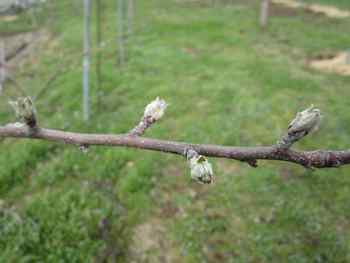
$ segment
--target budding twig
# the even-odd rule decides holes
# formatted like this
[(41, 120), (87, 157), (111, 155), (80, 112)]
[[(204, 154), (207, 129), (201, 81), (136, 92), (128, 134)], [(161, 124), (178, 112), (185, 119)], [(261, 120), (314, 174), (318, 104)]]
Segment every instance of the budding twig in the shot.
[(114, 135), (116, 134), (92, 134), (76, 133), (50, 129), (40, 128), (32, 135), (26, 126), (7, 125), (5, 126), (0, 126), (0, 137), (22, 138), (33, 139), (38, 139), (57, 142), (79, 146), (80, 145), (95, 146), (105, 146), (128, 147), (177, 154), (183, 156), (185, 149), (192, 147), (197, 153), (204, 156), (232, 159), (243, 161), (250, 159), (263, 160), (275, 160), (291, 162), (307, 167), (323, 168), (332, 167), (338, 167), (344, 165), (350, 164), (350, 150), (336, 151), (327, 150), (309, 151), (295, 151), (290, 149), (286, 149), (282, 151), (276, 146), (242, 147), (233, 147), (217, 145), (195, 144), (180, 142), (147, 138), (146, 137), (130, 136), (127, 134)]
[(158, 97), (156, 99), (146, 106), (143, 117), (137, 126), (129, 132), (129, 135), (136, 136), (140, 136), (144, 134), (147, 128), (148, 128), (157, 121), (162, 118), (167, 107), (167, 103), (163, 100)]
[[(57, 142), (79, 146), (83, 145), (85, 148), (92, 145), (98, 145), (124, 147), (129, 147), (175, 154), (184, 155), (189, 159), (192, 177), (196, 180), (207, 183), (212, 182), (213, 178), (212, 167), (204, 156), (211, 157), (234, 159), (239, 161), (248, 162), (252, 165), (256, 164), (255, 160), (276, 160), (290, 162), (310, 168), (317, 168), (338, 167), (344, 165), (350, 164), (350, 150), (335, 151), (329, 150), (305, 151), (296, 151), (289, 149), (292, 144), (316, 128), (320, 120), (320, 112), (312, 107), (302, 112), (298, 113), (295, 119), (291, 123), (288, 129), (288, 133), (278, 145), (255, 147), (232, 147), (217, 145), (196, 144), (147, 138), (125, 134), (116, 135), (106, 134), (91, 134), (75, 133), (36, 127), (34, 134), (31, 128), (36, 121), (33, 107), (27, 107), (30, 103), (20, 100), (14, 104), (27, 105), (19, 107), (31, 110), (18, 114), (24, 120), (27, 125), (10, 124), (5, 126), (0, 126), (0, 138), (19, 138), (38, 139)], [(163, 115), (166, 104), (159, 99), (157, 103), (162, 102), (163, 106), (154, 106), (153, 102), (147, 106), (144, 114), (144, 118), (149, 118), (156, 121)], [(135, 134), (143, 134), (144, 130)]]
[(298, 112), (295, 118), (291, 122), (288, 127), (287, 134), (282, 137), (281, 141), (278, 142), (278, 146), (283, 149), (290, 148), (293, 144), (301, 139), (313, 131), (317, 129), (321, 120), (321, 115), (320, 110), (311, 105), (311, 106), (302, 112)]

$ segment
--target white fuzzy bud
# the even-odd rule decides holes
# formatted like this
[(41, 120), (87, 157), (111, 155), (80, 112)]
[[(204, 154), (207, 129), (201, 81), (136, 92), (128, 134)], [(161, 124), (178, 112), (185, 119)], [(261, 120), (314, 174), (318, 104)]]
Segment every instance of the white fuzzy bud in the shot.
[(144, 118), (149, 118), (154, 121), (156, 121), (160, 119), (164, 114), (165, 110), (167, 107), (167, 103), (163, 100), (158, 97), (156, 99), (146, 106), (144, 113)]
[(36, 125), (36, 111), (33, 104), (32, 100), (28, 97), (22, 97), (20, 98), (19, 98), (15, 101), (9, 101), (9, 103), (13, 108), (18, 118), (19, 118), (32, 128)]
[(209, 162), (205, 156), (199, 155), (196, 151), (192, 150), (188, 150), (186, 154), (186, 156), (189, 161), (189, 163), (191, 171), (191, 177), (192, 179), (201, 183), (209, 184), (213, 182), (214, 180), (214, 176), (212, 166)]
[(321, 120), (321, 114), (320, 110), (311, 105), (310, 107), (305, 110), (301, 112), (298, 112), (294, 120), (289, 124), (288, 129), (288, 133), (290, 134), (294, 134), (303, 132), (307, 134), (313, 131), (318, 127)]

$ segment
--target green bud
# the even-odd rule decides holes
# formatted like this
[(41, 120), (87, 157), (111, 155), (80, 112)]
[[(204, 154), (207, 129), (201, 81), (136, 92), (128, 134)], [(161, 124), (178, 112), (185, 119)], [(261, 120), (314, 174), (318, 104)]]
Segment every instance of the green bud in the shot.
[(321, 120), (321, 114), (320, 110), (311, 105), (310, 107), (303, 111), (302, 112), (298, 112), (294, 120), (289, 124), (288, 129), (288, 133), (290, 134), (294, 134), (303, 132), (306, 134), (310, 133), (318, 127)]
[(189, 163), (191, 171), (191, 177), (192, 179), (201, 183), (209, 184), (213, 182), (214, 180), (214, 176), (212, 168), (212, 166), (204, 155), (200, 155), (195, 151), (191, 149), (185, 152), (186, 157), (189, 161)]

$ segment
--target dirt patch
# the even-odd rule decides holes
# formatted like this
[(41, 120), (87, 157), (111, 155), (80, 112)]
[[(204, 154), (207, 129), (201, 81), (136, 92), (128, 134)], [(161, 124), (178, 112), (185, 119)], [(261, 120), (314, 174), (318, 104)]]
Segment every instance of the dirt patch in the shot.
[(37, 54), (41, 50), (46, 49), (42, 46), (48, 42), (51, 37), (50, 33), (44, 30), (33, 32), (26, 32), (17, 34), (1, 36), (1, 41), (0, 45), (2, 49), (1, 55), (4, 59), (3, 65), (1, 65), (1, 77), (2, 83), (7, 80), (12, 78), (16, 71), (21, 68), (24, 64), (28, 62), (35, 63), (35, 58)]
[(349, 76), (350, 76), (350, 52), (340, 52), (340, 53), (332, 55), (331, 54), (319, 55), (312, 59), (308, 60), (307, 64), (312, 68), (322, 71), (330, 73), (335, 73), (340, 75)]
[(298, 8), (303, 7), (303, 4), (294, 0), (272, 0), (272, 3), (277, 4), (279, 4), (289, 8)]
[(325, 15), (329, 17), (336, 18), (345, 18), (350, 17), (350, 11), (341, 10), (335, 7), (331, 6), (326, 6), (314, 4), (313, 4), (305, 7), (306, 10), (316, 13), (320, 13)]
[(350, 11), (342, 10), (336, 7), (332, 6), (325, 5), (311, 4), (306, 4), (299, 1), (293, 0), (272, 0), (272, 3), (282, 5), (289, 8), (293, 9), (302, 8), (307, 11), (318, 14), (322, 14), (332, 18), (345, 18), (350, 17)]
[(290, 8), (286, 6), (278, 4), (272, 4), (270, 10), (271, 16), (296, 16), (297, 14), (297, 10), (294, 8)]
[(0, 16), (0, 21), (3, 22), (12, 22), (18, 19), (18, 16), (14, 15), (8, 15), (4, 16)]
[(255, 6), (258, 2), (258, 0), (175, 0), (178, 4), (195, 7), (199, 7), (208, 8), (218, 6), (227, 6), (234, 5), (237, 7), (242, 5), (243, 6), (250, 5)]
[(167, 232), (166, 228), (161, 220), (157, 218), (153, 218), (145, 223), (140, 225), (135, 228), (132, 242), (132, 246), (130, 248), (130, 253), (129, 262), (147, 262), (160, 263), (181, 262), (178, 255), (174, 248), (175, 247), (167, 236)]
[(23, 33), (5, 37), (2, 38), (3, 43), (4, 42), (6, 58), (7, 65), (11, 67), (17, 67), (23, 64), (25, 58), (29, 56), (35, 55), (35, 50), (39, 50), (41, 46), (49, 40), (52, 34), (44, 30), (40, 31)]

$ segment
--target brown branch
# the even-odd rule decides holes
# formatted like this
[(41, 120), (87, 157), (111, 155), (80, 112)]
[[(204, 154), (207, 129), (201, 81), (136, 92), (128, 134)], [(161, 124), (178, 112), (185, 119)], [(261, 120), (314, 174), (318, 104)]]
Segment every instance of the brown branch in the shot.
[[(311, 151), (296, 151), (289, 149), (293, 144), (317, 128), (321, 119), (321, 115), (320, 110), (312, 106), (302, 112), (298, 112), (295, 118), (288, 126), (288, 132), (277, 145), (257, 147), (234, 147), (215, 145), (194, 144), (141, 137), (148, 128), (162, 117), (167, 106), (166, 102), (158, 97), (146, 106), (141, 122), (132, 130), (127, 134), (114, 135), (108, 134), (87, 134), (70, 132), (41, 128), (37, 126), (35, 109), (30, 98), (18, 98), (17, 101), (11, 103), (17, 114), (25, 123), (17, 123), (0, 126), (0, 138), (12, 137), (13, 138), (23, 138), (38, 139), (76, 145), (84, 152), (91, 145), (129, 147), (141, 149), (157, 151), (181, 155), (190, 160), (191, 174), (202, 182), (208, 183), (212, 182), (212, 169), (210, 164), (203, 156), (226, 158), (247, 162), (251, 167), (257, 167), (257, 160), (276, 160), (290, 162), (298, 164), (308, 168), (317, 168), (338, 167), (350, 163), (350, 150), (338, 151), (323, 150)], [(191, 151), (191, 157), (187, 154)]]
[(288, 149), (284, 149), (277, 146), (247, 147), (234, 147), (215, 145), (194, 144), (182, 142), (169, 141), (135, 136), (131, 136), (127, 134), (116, 135), (106, 134), (89, 134), (77, 133), (41, 128), (37, 128), (34, 132), (25, 125), (9, 124), (5, 126), (0, 126), (0, 137), (24, 138), (45, 140), (80, 146), (81, 145), (121, 146), (183, 155), (187, 149), (192, 148), (199, 154), (210, 157), (228, 158), (248, 162), (252, 160), (275, 160), (295, 163), (310, 168), (314, 167), (317, 168), (338, 167), (343, 165), (350, 164), (350, 150), (338, 151), (323, 150), (311, 151), (296, 151)]
[(141, 136), (145, 133), (146, 129), (148, 129), (154, 122), (155, 124), (155, 120), (148, 116), (149, 117), (145, 116), (147, 117), (143, 117), (142, 119), (136, 127), (132, 129), (129, 133), (129, 135), (134, 136)]

